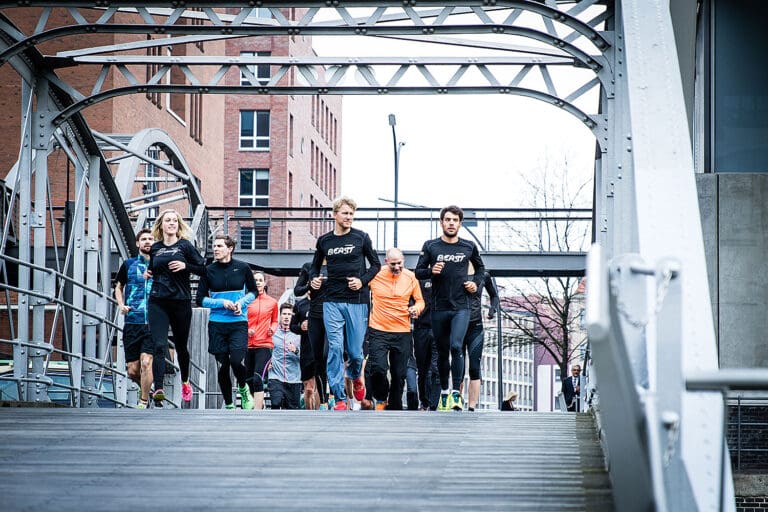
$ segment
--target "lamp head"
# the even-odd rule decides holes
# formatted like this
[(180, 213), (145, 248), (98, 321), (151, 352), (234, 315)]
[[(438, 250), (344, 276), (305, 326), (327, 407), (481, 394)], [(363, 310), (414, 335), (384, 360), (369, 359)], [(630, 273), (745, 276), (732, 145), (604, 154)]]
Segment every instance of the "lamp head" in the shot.
[(389, 114), (388, 119), (389, 125), (394, 127), (396, 124), (396, 118), (394, 114)]

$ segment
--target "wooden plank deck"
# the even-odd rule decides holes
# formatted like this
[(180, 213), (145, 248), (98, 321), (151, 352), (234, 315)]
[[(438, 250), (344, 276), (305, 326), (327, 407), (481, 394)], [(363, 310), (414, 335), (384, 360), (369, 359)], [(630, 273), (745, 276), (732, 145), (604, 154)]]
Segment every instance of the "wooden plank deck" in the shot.
[(0, 408), (0, 509), (4, 511), (132, 510), (305, 510), (414, 510), (613, 511), (608, 478), (590, 415), (486, 412), (470, 413), (269, 411), (177, 410), (101, 410), (38, 408)]

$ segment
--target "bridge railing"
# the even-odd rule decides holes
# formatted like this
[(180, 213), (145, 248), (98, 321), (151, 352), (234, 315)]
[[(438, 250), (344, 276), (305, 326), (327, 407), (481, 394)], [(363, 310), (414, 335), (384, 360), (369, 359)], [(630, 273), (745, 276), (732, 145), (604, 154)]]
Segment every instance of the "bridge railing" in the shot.
[[(486, 251), (523, 251), (558, 252), (583, 249), (582, 244), (591, 238), (592, 209), (540, 208), (469, 208), (464, 209), (463, 227), (467, 230), (461, 236), (472, 238)], [(273, 249), (310, 248), (307, 241), (333, 229), (334, 220), (329, 208), (234, 207), (207, 206), (211, 233), (235, 234), (239, 238), (240, 249)], [(398, 247), (417, 250), (425, 240), (439, 236), (439, 208), (375, 208), (361, 207), (356, 212), (354, 226), (370, 234), (375, 249), (382, 251), (394, 243), (395, 224), (398, 229)]]

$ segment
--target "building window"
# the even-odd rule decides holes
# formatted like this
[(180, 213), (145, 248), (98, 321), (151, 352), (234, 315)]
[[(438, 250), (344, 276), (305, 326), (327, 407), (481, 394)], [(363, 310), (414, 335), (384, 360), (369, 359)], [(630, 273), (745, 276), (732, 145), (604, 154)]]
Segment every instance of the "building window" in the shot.
[(270, 113), (267, 109), (263, 111), (243, 110), (240, 113), (240, 127), (239, 148), (242, 150), (263, 150), (265, 151), (270, 149)]
[[(151, 64), (146, 66), (146, 82), (148, 83), (159, 71), (161, 67), (160, 64)], [(162, 108), (161, 93), (159, 92), (154, 92), (146, 91), (146, 97), (159, 108)], [(162, 55), (162, 46), (153, 46), (146, 49), (147, 56), (154, 57)], [(147, 35), (148, 40), (152, 39), (151, 35)]]
[(713, 32), (710, 36), (713, 61), (711, 86), (713, 95), (711, 108), (712, 124), (711, 135), (712, 169), (716, 172), (732, 172), (761, 173), (768, 172), (768, 154), (765, 150), (765, 143), (768, 138), (768, 96), (764, 88), (768, 79), (768, 68), (764, 65), (744, 65), (744, 62), (765, 62), (760, 48), (764, 48), (764, 27), (761, 21), (768, 13), (768, 4), (759, 0), (743, 0), (739, 2), (719, 1), (713, 2)]
[(291, 113), (289, 116), (289, 133), (288, 135), (289, 155), (292, 156), (294, 155), (294, 118)]
[(269, 169), (239, 169), (239, 206), (253, 207), (256, 206), (268, 206), (269, 192)]
[[(250, 85), (266, 85), (269, 81), (271, 77), (271, 69), (269, 64), (260, 64), (258, 65), (251, 65), (241, 66), (240, 84), (245, 86)], [(250, 57), (250, 56), (261, 57), (270, 57), (272, 52), (259, 52), (247, 51), (239, 53), (241, 56)], [(255, 83), (243, 70), (244, 69), (255, 79)]]
[(190, 97), (190, 111), (189, 134), (197, 143), (202, 144), (203, 142), (202, 138), (203, 128), (203, 94), (192, 94)]
[(255, 220), (252, 226), (248, 225), (240, 225), (239, 237), (241, 249), (246, 250), (269, 249), (269, 220)]
[[(186, 98), (184, 93), (167, 93), (166, 106), (167, 110), (182, 124), (186, 124)], [(166, 75), (167, 85), (186, 85), (186, 77), (180, 66), (172, 66), (170, 70)], [(167, 51), (167, 56), (178, 57), (182, 57), (187, 55), (186, 48), (184, 45), (172, 45)]]

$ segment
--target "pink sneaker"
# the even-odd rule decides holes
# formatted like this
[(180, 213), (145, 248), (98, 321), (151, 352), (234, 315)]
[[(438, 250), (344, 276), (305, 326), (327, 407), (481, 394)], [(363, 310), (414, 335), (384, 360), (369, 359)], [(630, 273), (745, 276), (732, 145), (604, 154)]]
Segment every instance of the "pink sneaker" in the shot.
[(182, 400), (186, 402), (190, 402), (192, 399), (193, 393), (191, 385), (187, 382), (183, 383), (182, 384)]
[(337, 401), (333, 408), (334, 411), (344, 411), (348, 410), (346, 400), (340, 400), (338, 401)]
[(366, 390), (364, 382), (364, 378), (361, 376), (353, 381), (353, 390), (354, 398), (360, 402), (364, 399), (366, 394)]

